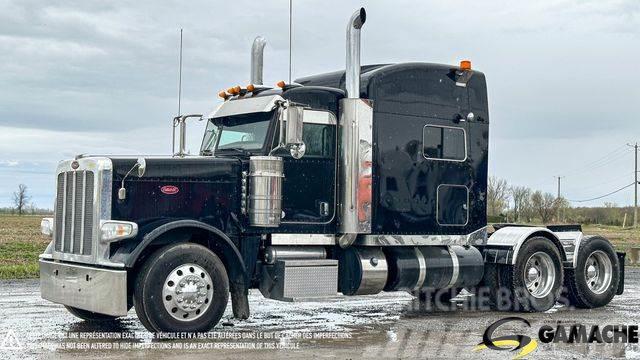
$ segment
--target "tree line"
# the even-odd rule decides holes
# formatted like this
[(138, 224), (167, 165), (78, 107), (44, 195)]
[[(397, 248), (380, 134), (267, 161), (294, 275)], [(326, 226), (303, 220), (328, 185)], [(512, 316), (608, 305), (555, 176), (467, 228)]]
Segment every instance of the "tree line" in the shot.
[(599, 224), (620, 226), (632, 224), (633, 207), (620, 207), (614, 203), (606, 203), (602, 206), (596, 207), (572, 207), (569, 201), (552, 193), (535, 190), (525, 186), (511, 185), (504, 179), (491, 176), (488, 181), (487, 198), (487, 206), (488, 222), (495, 222), (536, 223), (540, 224), (559, 223), (594, 224)]
[(28, 193), (28, 187), (24, 184), (19, 184), (17, 189), (12, 195), (13, 207), (0, 208), (0, 214), (16, 214), (20, 215), (29, 214), (33, 215), (40, 214), (51, 214), (53, 210), (39, 208), (31, 201), (31, 197)]

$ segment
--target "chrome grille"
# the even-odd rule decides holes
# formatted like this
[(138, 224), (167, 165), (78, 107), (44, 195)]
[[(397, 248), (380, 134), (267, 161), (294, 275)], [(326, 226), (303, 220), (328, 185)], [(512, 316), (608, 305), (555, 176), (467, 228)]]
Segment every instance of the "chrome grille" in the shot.
[(55, 235), (54, 242), (56, 251), (78, 255), (91, 255), (93, 244), (92, 240), (93, 236), (94, 213), (93, 209), (94, 193), (94, 171), (83, 170), (62, 172), (58, 174), (55, 216)]

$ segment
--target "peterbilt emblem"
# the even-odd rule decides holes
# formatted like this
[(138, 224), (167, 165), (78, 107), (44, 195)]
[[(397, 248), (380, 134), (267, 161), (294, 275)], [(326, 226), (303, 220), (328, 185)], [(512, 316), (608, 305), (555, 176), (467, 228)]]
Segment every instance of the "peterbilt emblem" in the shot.
[(71, 163), (71, 167), (73, 170), (77, 170), (79, 167), (79, 163), (78, 161), (74, 161)]
[(176, 194), (179, 192), (179, 188), (175, 186), (171, 185), (165, 185), (160, 188), (161, 192), (165, 194), (170, 195)]

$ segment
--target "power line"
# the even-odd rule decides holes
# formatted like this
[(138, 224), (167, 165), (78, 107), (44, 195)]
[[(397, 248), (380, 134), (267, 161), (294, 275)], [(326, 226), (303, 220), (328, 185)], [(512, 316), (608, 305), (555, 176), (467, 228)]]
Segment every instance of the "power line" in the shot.
[(625, 189), (635, 185), (635, 183), (631, 183), (623, 187), (611, 192), (604, 195), (589, 199), (577, 200), (568, 200), (571, 202), (586, 202), (596, 200), (612, 195), (621, 191)]
[[(623, 175), (594, 184), (589, 185), (576, 188), (572, 187), (570, 187), (571, 192), (575, 193), (575, 192), (579, 191), (590, 190), (597, 188), (599, 188), (605, 185), (608, 185), (613, 184), (617, 182), (621, 182), (623, 179), (626, 183), (628, 177), (634, 173), (630, 172)], [(568, 185), (564, 185), (565, 189)], [(617, 184), (618, 186), (621, 184)]]
[(577, 171), (567, 172), (563, 175), (569, 177), (582, 176), (585, 174), (590, 174), (603, 167), (611, 165), (629, 159), (626, 157), (632, 153), (627, 150), (623, 150), (622, 152), (618, 152), (613, 156), (609, 158), (604, 158), (598, 162), (594, 162), (590, 163), (590, 165), (582, 167), (583, 170)]
[(610, 159), (615, 157), (619, 155), (627, 150), (625, 145), (621, 145), (608, 153), (599, 158), (588, 163), (582, 166), (577, 167), (570, 170), (566, 173), (571, 173), (578, 172), (581, 170), (588, 168), (592, 168), (594, 165), (599, 166), (603, 164), (607, 164)]

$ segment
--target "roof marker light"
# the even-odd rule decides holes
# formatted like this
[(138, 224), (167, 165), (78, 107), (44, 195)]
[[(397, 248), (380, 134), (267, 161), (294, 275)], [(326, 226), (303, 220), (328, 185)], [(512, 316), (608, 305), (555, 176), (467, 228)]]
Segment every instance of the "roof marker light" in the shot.
[(276, 86), (280, 88), (284, 88), (286, 84), (284, 80), (282, 80), (278, 82), (277, 81)]
[(246, 90), (249, 92), (253, 92), (255, 90), (255, 86), (253, 84), (249, 84), (248, 86), (247, 84)]
[(460, 62), (460, 66), (461, 70), (471, 70), (471, 61), (469, 60), (463, 60)]
[(228, 89), (227, 88), (227, 93), (231, 94), (232, 95), (238, 95), (240, 93), (241, 89), (241, 87), (239, 86), (235, 86)]

